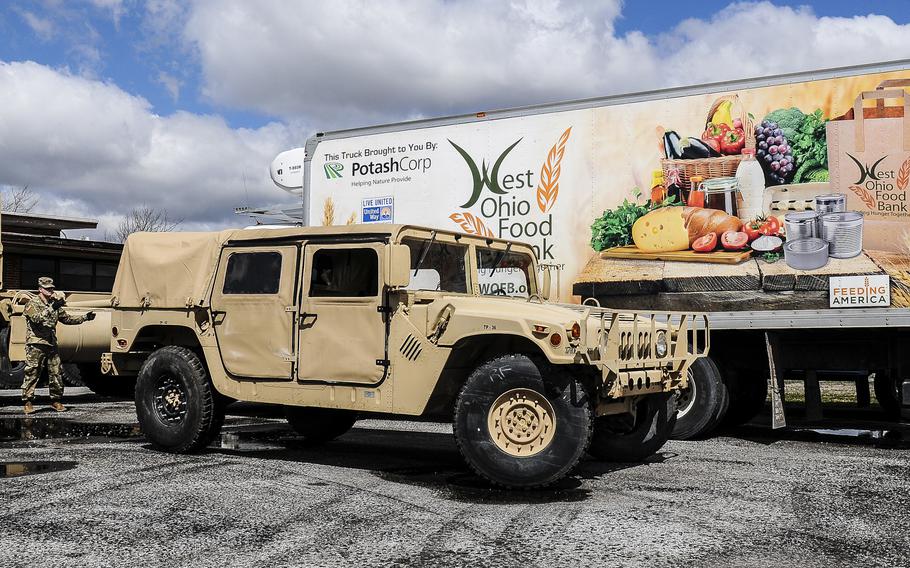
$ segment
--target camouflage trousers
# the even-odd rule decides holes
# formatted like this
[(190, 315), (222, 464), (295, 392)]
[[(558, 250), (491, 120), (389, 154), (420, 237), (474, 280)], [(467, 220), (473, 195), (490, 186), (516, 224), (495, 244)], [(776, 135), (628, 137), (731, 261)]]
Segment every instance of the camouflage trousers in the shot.
[(26, 345), (26, 364), (24, 381), (22, 387), (22, 401), (32, 401), (43, 368), (47, 368), (49, 383), (50, 398), (56, 401), (62, 398), (64, 391), (62, 376), (61, 360), (56, 347), (37, 345)]

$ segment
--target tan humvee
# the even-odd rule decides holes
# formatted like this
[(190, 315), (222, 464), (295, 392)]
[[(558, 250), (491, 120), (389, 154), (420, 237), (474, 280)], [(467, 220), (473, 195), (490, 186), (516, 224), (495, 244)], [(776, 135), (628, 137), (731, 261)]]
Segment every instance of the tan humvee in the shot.
[[(229, 399), (285, 405), (291, 426), (310, 441), (329, 440), (347, 431), (362, 412), (453, 417), (458, 448), (476, 473), (502, 486), (528, 487), (548, 484), (566, 475), (588, 450), (598, 458), (626, 461), (650, 456), (665, 443), (675, 420), (675, 392), (686, 383), (686, 371), (698, 351), (707, 351), (707, 325), (696, 331), (695, 314), (645, 314), (547, 302), (550, 272), (540, 268), (529, 245), (412, 226), (363, 224), (358, 226), (237, 230), (214, 233), (139, 233), (128, 238), (114, 286), (110, 352), (102, 356), (102, 371), (112, 375), (138, 375), (136, 389), (137, 413), (143, 432), (157, 448), (184, 453), (206, 447), (218, 432)], [(538, 289), (538, 270), (545, 284)]]

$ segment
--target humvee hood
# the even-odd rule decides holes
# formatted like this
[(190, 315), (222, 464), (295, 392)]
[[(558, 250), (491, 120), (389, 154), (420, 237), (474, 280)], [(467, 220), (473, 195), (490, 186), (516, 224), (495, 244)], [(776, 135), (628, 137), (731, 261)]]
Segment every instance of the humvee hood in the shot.
[(513, 319), (546, 321), (564, 323), (571, 320), (576, 321), (583, 319), (583, 313), (565, 306), (560, 305), (534, 302), (516, 298), (501, 298), (486, 296), (449, 296), (444, 299), (456, 308), (456, 313), (478, 315), (487, 313), (500, 319), (506, 318)]

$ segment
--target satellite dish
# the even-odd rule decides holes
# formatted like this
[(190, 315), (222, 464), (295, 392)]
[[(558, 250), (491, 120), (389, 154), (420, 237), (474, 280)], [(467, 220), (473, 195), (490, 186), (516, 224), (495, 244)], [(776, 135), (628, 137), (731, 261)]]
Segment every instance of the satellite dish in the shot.
[(304, 163), (306, 156), (305, 148), (295, 148), (281, 153), (273, 160), (270, 166), (270, 176), (273, 182), (280, 188), (294, 195), (300, 195), (303, 191)]

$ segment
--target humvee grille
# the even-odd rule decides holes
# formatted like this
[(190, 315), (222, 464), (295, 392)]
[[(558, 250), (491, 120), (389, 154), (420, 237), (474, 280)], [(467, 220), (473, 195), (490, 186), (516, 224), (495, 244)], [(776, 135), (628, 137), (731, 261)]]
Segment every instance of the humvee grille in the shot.
[(414, 362), (422, 353), (421, 341), (412, 335), (408, 335), (408, 336), (401, 345), (400, 350), (401, 354), (407, 359)]

